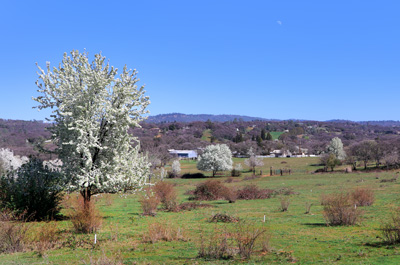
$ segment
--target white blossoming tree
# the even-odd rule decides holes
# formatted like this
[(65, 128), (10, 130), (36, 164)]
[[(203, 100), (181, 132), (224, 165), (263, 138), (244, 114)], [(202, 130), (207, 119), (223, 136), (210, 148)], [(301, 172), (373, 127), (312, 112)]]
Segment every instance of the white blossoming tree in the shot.
[(264, 165), (263, 161), (255, 156), (256, 155), (252, 155), (243, 162), (250, 168), (254, 175), (255, 173), (255, 169), (256, 167), (260, 167)]
[(17, 170), (23, 164), (27, 162), (28, 158), (24, 156), (23, 157), (17, 156), (14, 155), (13, 151), (7, 148), (6, 149), (2, 148), (0, 150), (0, 176), (8, 172), (13, 170)]
[(99, 54), (94, 55), (94, 60), (90, 63), (87, 52), (72, 51), (69, 56), (65, 52), (61, 65), (50, 70), (50, 64), (47, 62), (47, 72), (39, 67), (37, 84), (42, 95), (33, 99), (40, 103), (39, 109), (51, 108), (53, 110), (49, 120), (53, 122), (51, 129), (54, 143), (58, 146), (55, 150), (62, 162), (61, 168), (66, 177), (69, 184), (69, 190), (78, 190), (84, 199), (85, 205), (89, 202), (92, 195), (98, 193), (123, 191), (143, 186), (149, 171), (149, 164), (146, 157), (139, 153), (139, 140), (128, 133), (128, 129), (139, 126), (139, 122), (143, 119), (141, 115), (146, 113), (145, 109), (149, 102), (148, 97), (144, 96), (144, 87), (137, 88), (136, 70), (129, 70), (125, 66), (118, 78), (118, 70), (105, 62), (106, 58)]
[(176, 177), (180, 174), (181, 170), (181, 168), (179, 160), (174, 160), (171, 167), (173, 176)]
[(340, 138), (336, 137), (334, 137), (331, 141), (327, 149), (328, 149), (328, 153), (333, 154), (335, 155), (337, 159), (342, 160), (343, 160), (346, 158), (346, 154), (343, 147), (343, 144)]
[(225, 144), (218, 144), (216, 145), (210, 145), (206, 147), (201, 155), (199, 156), (197, 166), (198, 169), (204, 171), (212, 171), (213, 178), (218, 171), (222, 171), (231, 170), (233, 165), (232, 158), (232, 154), (230, 148)]

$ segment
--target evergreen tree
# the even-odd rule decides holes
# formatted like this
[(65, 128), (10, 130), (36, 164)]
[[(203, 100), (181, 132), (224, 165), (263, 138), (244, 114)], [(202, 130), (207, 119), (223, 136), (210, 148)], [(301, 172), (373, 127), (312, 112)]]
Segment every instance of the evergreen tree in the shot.
[(269, 131), (266, 136), (266, 140), (269, 141), (273, 140), (273, 138), (271, 134), (270, 133)]
[(262, 140), (266, 140), (266, 131), (267, 130), (263, 129), (261, 131), (261, 138)]

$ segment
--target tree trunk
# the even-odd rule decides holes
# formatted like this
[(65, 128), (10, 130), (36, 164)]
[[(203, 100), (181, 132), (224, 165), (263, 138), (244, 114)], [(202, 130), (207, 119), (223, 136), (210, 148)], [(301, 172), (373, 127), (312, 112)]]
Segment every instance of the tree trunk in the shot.
[(87, 210), (89, 210), (90, 204), (91, 195), (91, 191), (88, 186), (87, 188), (82, 189), (80, 192), (81, 196), (82, 195), (84, 202), (84, 208)]

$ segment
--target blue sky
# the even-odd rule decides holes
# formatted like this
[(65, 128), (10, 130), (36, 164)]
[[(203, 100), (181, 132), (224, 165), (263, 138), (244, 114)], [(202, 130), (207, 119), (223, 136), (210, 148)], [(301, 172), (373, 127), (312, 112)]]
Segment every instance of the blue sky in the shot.
[(278, 119), (300, 119), (321, 120), (338, 119), (361, 120), (399, 120), (400, 72), (400, 1), (393, 0), (369, 1), (364, 0), (342, 1), (301, 0), (249, 1), (157, 1), (148, 0), (144, 1), (3, 1), (0, 19), (0, 52), (2, 60), (0, 64), (0, 119), (43, 120), (49, 113), (31, 108), (37, 104), (30, 98), (37, 95), (35, 82), (37, 78), (35, 62), (44, 67), (47, 60), (55, 67), (61, 60), (64, 52), (86, 49), (90, 55), (100, 52), (110, 60), (110, 64), (120, 68), (126, 65), (139, 71), (138, 75), (150, 98), (150, 115), (177, 112), (189, 114), (235, 114)]

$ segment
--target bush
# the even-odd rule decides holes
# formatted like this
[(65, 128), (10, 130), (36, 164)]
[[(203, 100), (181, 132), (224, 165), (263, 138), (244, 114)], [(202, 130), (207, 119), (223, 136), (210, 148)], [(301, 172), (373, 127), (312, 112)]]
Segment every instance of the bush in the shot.
[(352, 203), (352, 199), (350, 194), (341, 192), (342, 193), (338, 193), (324, 196), (323, 201), (324, 209), (323, 214), (327, 224), (330, 225), (352, 225), (356, 224), (359, 220), (361, 216), (361, 211)]
[(159, 181), (161, 182), (157, 182), (153, 187), (153, 190), (160, 201), (162, 205), (163, 208), (168, 211), (178, 211), (177, 195), (174, 187), (173, 184), (162, 181)]
[(351, 193), (353, 204), (355, 204), (357, 206), (369, 206), (373, 204), (375, 198), (374, 197), (374, 193), (371, 189), (367, 188), (357, 188)]
[(195, 190), (193, 191), (193, 195), (190, 199), (199, 200), (204, 200), (209, 201), (213, 200), (226, 199), (230, 201), (228, 202), (234, 202), (236, 198), (235, 194), (227, 187), (217, 180), (208, 180), (204, 182), (197, 185)]
[(143, 215), (154, 216), (156, 215), (156, 211), (158, 206), (160, 203), (160, 201), (158, 197), (155, 193), (152, 192), (152, 189), (148, 188), (146, 188), (144, 194), (142, 194), (139, 200), (140, 203), (143, 211)]
[(69, 216), (73, 225), (75, 232), (80, 233), (91, 233), (95, 232), (100, 228), (102, 221), (101, 217), (95, 206), (95, 204), (91, 201), (84, 203), (83, 197), (79, 196), (79, 197), (72, 201), (72, 206), (70, 210)]
[(61, 194), (63, 186), (63, 180), (62, 175), (58, 172), (50, 169), (46, 166), (43, 166), (43, 161), (32, 157), (28, 162), (22, 165), (16, 172), (17, 176), (16, 178), (13, 174), (9, 174), (0, 178), (0, 190), (2, 191), (0, 197), (0, 208), (7, 208), (19, 214), (25, 213), (24, 214), (34, 220), (39, 220), (52, 219), (56, 218), (60, 211)]
[(233, 170), (232, 168), (231, 175), (233, 177), (240, 177), (242, 173), (242, 172), (234, 168)]
[(274, 195), (274, 191), (270, 189), (260, 189), (255, 185), (248, 185), (241, 189), (236, 191), (237, 199), (241, 200), (245, 200), (264, 199), (270, 198)]

